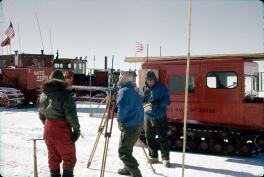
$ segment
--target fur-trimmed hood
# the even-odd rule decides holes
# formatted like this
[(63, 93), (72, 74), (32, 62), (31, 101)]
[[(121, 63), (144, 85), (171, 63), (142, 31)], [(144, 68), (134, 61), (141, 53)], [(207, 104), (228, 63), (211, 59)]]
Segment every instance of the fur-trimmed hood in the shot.
[(66, 91), (66, 89), (68, 85), (66, 81), (57, 79), (54, 79), (46, 81), (43, 85), (43, 92), (46, 94), (52, 94), (58, 92)]

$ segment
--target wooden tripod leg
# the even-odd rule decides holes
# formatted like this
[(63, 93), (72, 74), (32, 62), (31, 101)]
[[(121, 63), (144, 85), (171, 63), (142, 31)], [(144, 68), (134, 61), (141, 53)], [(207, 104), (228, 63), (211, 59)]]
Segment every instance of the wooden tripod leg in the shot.
[(99, 127), (98, 133), (96, 139), (91, 153), (87, 164), (87, 168), (89, 168), (91, 164), (93, 158), (96, 150), (97, 148), (97, 146), (99, 142), (101, 136), (104, 128), (105, 128), (105, 120), (103, 124), (103, 125)]
[[(110, 105), (107, 111), (108, 111), (106, 122), (105, 131), (105, 140), (103, 156), (101, 168), (100, 177), (104, 177), (105, 170), (107, 157), (109, 143), (112, 132), (113, 123), (114, 111), (116, 101), (116, 97), (111, 96), (110, 99)], [(109, 123), (109, 119), (110, 121), (110, 126)]]
[(107, 102), (106, 108), (104, 112), (103, 117), (101, 121), (98, 129), (98, 133), (93, 147), (92, 151), (88, 160), (87, 167), (88, 168), (90, 167), (92, 160), (94, 156), (95, 152), (97, 148), (97, 146), (99, 142), (101, 136), (106, 124), (106, 113), (109, 106), (109, 102)]
[(100, 175), (100, 177), (104, 177), (105, 168), (106, 164), (107, 157), (109, 142), (109, 138), (111, 137), (107, 137), (105, 141), (104, 148), (103, 156), (101, 168)]
[(155, 169), (154, 169), (152, 164), (150, 162), (147, 154), (145, 148), (144, 150), (144, 145), (140, 139), (139, 141), (141, 145), (141, 147), (147, 160), (147, 161), (149, 164), (154, 174), (156, 174)]

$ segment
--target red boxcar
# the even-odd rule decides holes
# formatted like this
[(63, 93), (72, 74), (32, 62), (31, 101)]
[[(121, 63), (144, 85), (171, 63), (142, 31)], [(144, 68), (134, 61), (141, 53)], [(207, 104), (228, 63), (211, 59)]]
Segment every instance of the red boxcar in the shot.
[[(258, 64), (252, 60), (264, 58), (263, 54), (243, 54), (241, 55), (224, 55), (198, 56), (192, 57), (190, 65), (188, 108), (188, 118), (187, 122), (188, 134), (188, 138), (187, 148), (190, 150), (219, 153), (238, 153), (247, 155), (257, 150), (263, 150), (264, 146), (264, 107), (263, 98), (259, 97), (259, 92), (262, 87), (262, 73), (258, 73)], [(171, 102), (167, 109), (167, 114), (171, 129), (171, 136), (170, 134), (172, 148), (182, 149), (182, 127), (184, 107), (184, 100), (186, 57), (150, 57), (147, 62), (142, 63), (142, 70), (157, 70), (160, 81), (166, 85), (169, 91)], [(127, 58), (127, 62), (146, 61), (146, 58)], [(143, 78), (139, 78), (144, 80), (144, 75), (141, 74)]]

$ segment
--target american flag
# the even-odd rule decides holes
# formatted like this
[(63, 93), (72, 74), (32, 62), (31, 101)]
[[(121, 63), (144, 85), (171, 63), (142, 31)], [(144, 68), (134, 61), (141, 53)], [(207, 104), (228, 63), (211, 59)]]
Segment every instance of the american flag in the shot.
[(139, 53), (139, 52), (142, 53), (144, 49), (144, 47), (142, 43), (140, 42), (136, 42), (136, 52)]
[(6, 31), (5, 32), (5, 33), (7, 36), (8, 37), (11, 39), (15, 36), (15, 32), (13, 28), (12, 22), (10, 22), (10, 24)]
[(1, 47), (3, 47), (11, 44), (11, 41), (9, 37), (7, 37), (3, 42), (2, 40)]

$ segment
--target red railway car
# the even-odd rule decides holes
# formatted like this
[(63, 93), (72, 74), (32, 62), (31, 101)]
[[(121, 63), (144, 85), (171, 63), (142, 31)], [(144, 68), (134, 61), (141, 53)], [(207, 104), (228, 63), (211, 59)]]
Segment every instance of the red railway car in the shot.
[[(253, 61), (264, 59), (264, 54), (235, 54), (233, 55), (217, 55), (197, 56), (191, 57), (190, 68), (189, 87), (187, 129), (188, 127), (187, 146), (188, 150), (207, 152), (236, 154), (249, 155), (256, 151), (260, 151), (264, 149), (264, 107), (263, 98), (259, 97), (262, 90), (262, 74), (258, 70), (258, 63)], [(182, 149), (182, 129), (184, 106), (184, 100), (186, 57), (182, 56), (178, 57), (155, 57), (133, 58), (135, 57), (126, 58), (126, 61), (131, 62), (143, 61), (142, 70), (155, 70), (158, 74), (159, 79), (166, 85), (169, 91), (171, 102), (167, 109), (167, 114), (171, 129), (171, 148)], [(144, 74), (142, 74), (140, 80), (144, 79)], [(142, 83), (138, 86), (142, 87)]]

